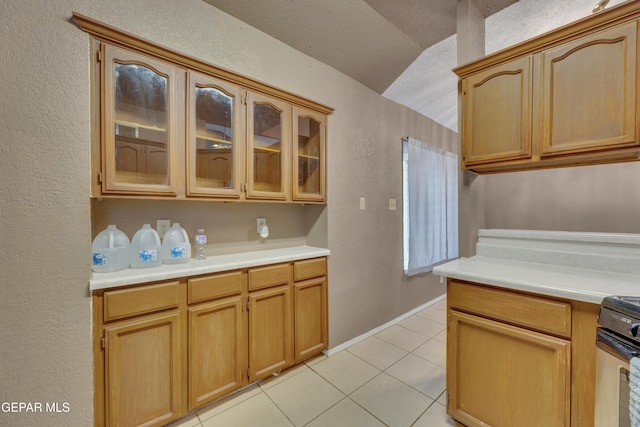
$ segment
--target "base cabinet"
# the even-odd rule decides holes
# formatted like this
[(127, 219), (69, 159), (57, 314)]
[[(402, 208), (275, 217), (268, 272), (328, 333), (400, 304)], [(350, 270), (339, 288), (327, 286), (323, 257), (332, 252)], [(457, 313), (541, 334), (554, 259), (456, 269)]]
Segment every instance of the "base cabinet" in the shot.
[(565, 340), (463, 313), (452, 311), (449, 320), (450, 333), (453, 339), (449, 343), (451, 352), (457, 356), (448, 367), (452, 377), (448, 389), (451, 415), (468, 426), (570, 426), (570, 342)]
[(159, 426), (179, 417), (185, 412), (182, 403), (183, 366), (182, 333), (182, 327), (179, 312), (172, 312), (142, 317), (133, 321), (121, 322), (105, 329), (105, 362), (106, 424), (114, 426)]
[[(326, 257), (182, 278), (165, 282), (94, 291), (93, 304), (95, 387), (94, 392), (95, 426), (162, 426), (251, 383), (278, 372), (304, 359), (319, 353), (327, 347)], [(300, 353), (300, 357), (294, 356), (294, 348)]]
[(243, 386), (244, 384), (243, 370), (246, 363), (244, 354), (245, 344), (243, 300), (238, 296), (200, 305), (189, 309), (188, 315), (189, 331), (189, 410), (195, 409)]
[(293, 335), (292, 337), (291, 292), (290, 286), (281, 286), (251, 293), (249, 297), (249, 337), (250, 341), (249, 356), (249, 381), (253, 382), (266, 377), (291, 365), (293, 360), (292, 353)]
[(555, 426), (592, 427), (594, 421), (595, 351), (598, 305), (574, 301), (567, 301), (480, 284), (448, 279), (447, 298), (447, 413), (459, 423), (469, 427)]

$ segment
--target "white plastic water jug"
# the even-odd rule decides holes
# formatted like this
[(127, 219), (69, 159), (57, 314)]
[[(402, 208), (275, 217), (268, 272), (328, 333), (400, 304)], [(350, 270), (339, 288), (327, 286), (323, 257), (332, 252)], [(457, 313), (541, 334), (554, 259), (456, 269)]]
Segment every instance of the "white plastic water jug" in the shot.
[(120, 230), (114, 225), (108, 225), (108, 227), (97, 235), (93, 241), (92, 246), (92, 267), (93, 271), (102, 273), (119, 271), (128, 268), (130, 263), (129, 257), (130, 247), (130, 241), (126, 234)]
[(170, 229), (165, 234), (162, 241), (162, 257), (165, 264), (189, 263), (191, 259), (191, 247), (188, 235), (184, 229), (178, 223), (174, 223)]
[(144, 224), (143, 227), (136, 232), (131, 241), (131, 249), (130, 253), (131, 257), (131, 268), (148, 268), (162, 265), (161, 242), (158, 233), (148, 224)]

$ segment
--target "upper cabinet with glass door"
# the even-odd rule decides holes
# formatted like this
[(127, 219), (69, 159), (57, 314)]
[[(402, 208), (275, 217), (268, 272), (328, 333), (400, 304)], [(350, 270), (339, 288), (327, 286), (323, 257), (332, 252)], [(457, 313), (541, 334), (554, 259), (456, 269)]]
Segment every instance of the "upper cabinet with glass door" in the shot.
[(293, 128), (294, 141), (292, 145), (293, 151), (292, 189), (294, 201), (324, 202), (326, 177), (325, 163), (326, 127), (326, 116), (317, 112), (301, 107), (294, 107)]
[(265, 95), (249, 92), (247, 98), (247, 151), (246, 198), (253, 199), (289, 200), (290, 196), (289, 186), (291, 123), (292, 108), (291, 104), (279, 100)]
[(214, 66), (74, 13), (73, 19), (90, 34), (94, 68), (92, 75), (93, 98), (92, 169), (92, 195), (96, 197), (172, 197), (177, 199), (202, 198), (243, 201), (248, 200), (309, 203), (325, 203), (325, 161), (326, 119), (333, 109), (288, 92)]
[(243, 149), (245, 143), (240, 96), (241, 91), (240, 87), (199, 73), (189, 72), (188, 139), (188, 183), (187, 194), (191, 196), (201, 196), (235, 198), (241, 198), (241, 178)]
[(176, 151), (178, 143), (176, 94), (177, 80), (183, 72), (170, 64), (144, 55), (109, 45), (102, 44), (102, 93), (104, 109), (102, 119), (102, 168), (101, 184), (103, 193), (163, 195), (176, 195), (177, 184), (176, 161)]

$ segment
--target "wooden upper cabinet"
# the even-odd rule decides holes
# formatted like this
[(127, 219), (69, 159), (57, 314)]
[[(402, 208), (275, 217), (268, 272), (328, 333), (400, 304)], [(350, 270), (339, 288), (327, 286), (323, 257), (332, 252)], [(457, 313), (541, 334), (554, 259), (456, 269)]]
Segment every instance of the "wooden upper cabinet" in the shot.
[(462, 100), (463, 104), (462, 125), (463, 154), (465, 163), (469, 165), (503, 160), (524, 159), (531, 158), (531, 98), (532, 83), (531, 79), (532, 57), (523, 57), (474, 75), (462, 81)]
[(214, 66), (139, 38), (75, 13), (72, 18), (85, 31), (92, 35), (91, 46), (93, 56), (92, 83), (92, 196), (97, 197), (173, 197), (177, 199), (198, 198), (316, 203), (325, 203), (325, 173), (326, 117), (333, 109), (288, 92)]
[(636, 88), (637, 68), (637, 48), (636, 44), (637, 20), (581, 38), (573, 42), (542, 52), (543, 99), (542, 132), (542, 156), (600, 150), (609, 148), (639, 146), (636, 130), (637, 94)]
[(270, 96), (249, 92), (247, 98), (247, 154), (246, 198), (285, 200), (290, 198), (289, 184), (292, 105)]
[(241, 87), (199, 73), (188, 72), (188, 150), (187, 154), (188, 170), (187, 182), (188, 182), (187, 194), (191, 196), (205, 196), (239, 198), (241, 191), (242, 162), (245, 142), (242, 115)]
[(292, 195), (294, 201), (325, 201), (326, 165), (325, 151), (326, 147), (326, 116), (308, 109), (300, 107), (293, 107), (293, 133), (294, 140), (292, 144), (293, 155), (292, 166)]
[(460, 128), (463, 152), (463, 168), (480, 173), (488, 173), (639, 160), (640, 151), (640, 127), (638, 85), (638, 20), (640, 16), (640, 2), (626, 2), (599, 13), (592, 15), (455, 69), (460, 79)]
[(100, 95), (104, 105), (102, 116), (102, 193), (177, 195), (176, 153), (178, 145), (182, 143), (178, 135), (177, 92), (177, 80), (183, 78), (184, 72), (169, 64), (135, 52), (109, 45), (102, 44), (102, 90)]

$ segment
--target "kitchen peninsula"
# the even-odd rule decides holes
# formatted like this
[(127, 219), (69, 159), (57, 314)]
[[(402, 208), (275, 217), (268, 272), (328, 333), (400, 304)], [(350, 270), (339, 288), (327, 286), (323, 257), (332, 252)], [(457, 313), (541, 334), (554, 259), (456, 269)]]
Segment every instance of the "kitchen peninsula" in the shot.
[(588, 233), (528, 230), (479, 230), (475, 257), (459, 259), (434, 268), (434, 273), (447, 277), (448, 314), (447, 343), (447, 411), (454, 419), (468, 426), (491, 425), (537, 425), (572, 426), (593, 426), (595, 374), (595, 339), (599, 304), (606, 295), (640, 296), (640, 235), (607, 233)]

